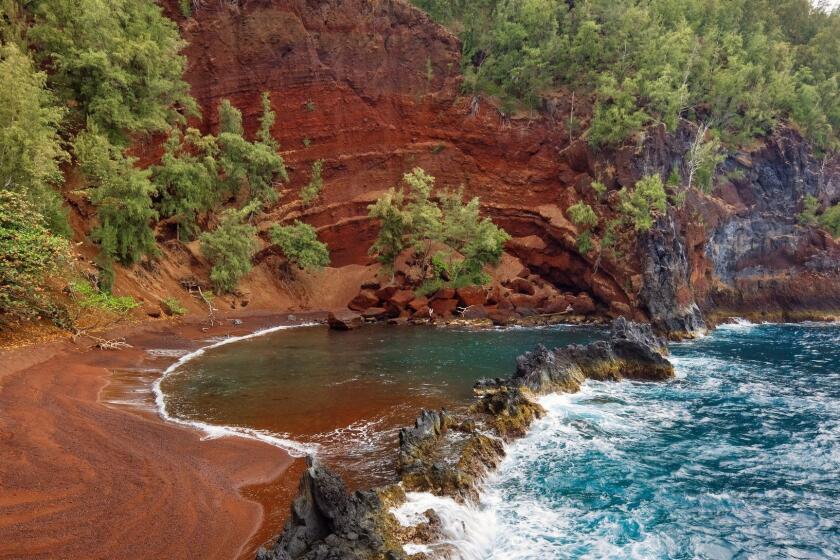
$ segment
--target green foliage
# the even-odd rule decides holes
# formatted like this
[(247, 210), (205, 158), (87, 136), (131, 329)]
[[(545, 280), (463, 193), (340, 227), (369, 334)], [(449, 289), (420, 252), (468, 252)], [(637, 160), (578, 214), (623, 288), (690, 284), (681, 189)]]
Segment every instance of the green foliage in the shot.
[(826, 209), (820, 218), (819, 222), (821, 226), (832, 234), (835, 238), (840, 237), (840, 203), (839, 203)]
[(235, 195), (243, 188), (247, 188), (249, 201), (258, 200), (265, 204), (272, 203), (279, 199), (275, 186), (275, 180), (288, 181), (288, 176), (283, 158), (277, 152), (277, 147), (269, 131), (276, 117), (270, 108), (270, 98), (264, 94), (263, 99), (264, 112), (261, 121), (261, 126), (258, 135), (262, 140), (255, 142), (250, 142), (243, 137), (243, 130), (241, 112), (224, 99), (220, 106), (219, 113), (220, 133), (217, 140), (220, 150), (219, 162), (224, 173), (226, 187), (229, 193)]
[(657, 175), (649, 175), (638, 181), (632, 189), (622, 188), (619, 194), (621, 212), (637, 231), (645, 232), (650, 230), (657, 215), (665, 212), (667, 208), (667, 198), (661, 178)]
[(46, 284), (51, 277), (58, 274), (70, 257), (67, 241), (51, 233), (47, 228), (42, 216), (23, 193), (0, 189), (0, 323), (33, 318), (50, 313), (51, 305)]
[(223, 99), (219, 106), (218, 112), (219, 130), (220, 134), (228, 133), (240, 136), (244, 136), (244, 131), (242, 115), (240, 110), (233, 106), (229, 99)]
[(214, 136), (202, 136), (198, 130), (189, 128), (185, 134), (176, 128), (171, 131), (160, 164), (152, 167), (152, 178), (160, 193), (159, 209), (162, 217), (174, 218), (178, 226), (178, 238), (182, 233), (188, 238), (194, 238), (197, 233), (196, 221), (199, 214), (210, 210), (220, 201), (221, 187), (217, 162), (218, 147)]
[(369, 218), (379, 221), (380, 229), (377, 238), (368, 252), (372, 255), (376, 255), (382, 264), (388, 267), (392, 267), (397, 257), (408, 245), (405, 237), (408, 227), (408, 217), (403, 208), (405, 197), (402, 190), (398, 191), (392, 188), (377, 199), (375, 203), (369, 206)]
[(258, 247), (258, 242), (256, 238), (256, 228), (245, 221), (251, 210), (250, 206), (240, 210), (232, 209), (225, 210), (221, 215), (218, 226), (213, 230), (202, 234), (200, 238), (202, 254), (209, 260), (212, 266), (210, 274), (210, 279), (217, 293), (234, 292), (240, 279), (249, 273), (252, 268), (251, 260)]
[[(412, 247), (420, 259), (424, 269), (431, 267), (434, 273), (432, 281), (442, 280), (448, 285), (484, 283), (486, 277), (482, 271), (484, 265), (497, 263), (501, 256), (504, 244), (511, 237), (489, 219), (480, 217), (480, 202), (477, 197), (464, 204), (462, 191), (438, 193), (438, 201), (431, 198), (435, 179), (420, 168), (416, 168), (402, 178), (407, 188), (401, 190), (391, 189), (369, 207), (369, 216), (380, 222), (380, 232), (370, 251), (387, 267), (391, 267), (399, 254), (407, 247)], [(448, 250), (438, 250), (431, 254), (432, 247), (444, 245)]]
[(312, 144), (312, 140), (310, 138), (306, 137), (304, 139), (303, 137), (302, 143), (305, 148), (309, 148)]
[(71, 109), (72, 128), (80, 128), (90, 121), (112, 142), (124, 145), (129, 134), (167, 130), (171, 124), (183, 120), (177, 109), (195, 112), (196, 106), (182, 77), (186, 60), (179, 54), (185, 45), (181, 39), (176, 25), (162, 14), (160, 6), (150, 0), (36, 0), (28, 5), (35, 20), (28, 37), (36, 47), (35, 52), (48, 69), (50, 83)]
[(305, 109), (309, 112), (314, 112), (316, 108), (315, 103), (310, 99), (308, 99), (305, 104)]
[(793, 120), (813, 142), (826, 149), (837, 148), (840, 128), (840, 11), (815, 8), (809, 0), (613, 0), (412, 0), (417, 5), (460, 33), (465, 90), (499, 97), (506, 112), (519, 104), (532, 108), (541, 106), (543, 94), (555, 88), (572, 89), (586, 95), (594, 93), (595, 109), (588, 140), (597, 146), (619, 143), (651, 121), (673, 131), (680, 118), (706, 122), (721, 132), (723, 141), (745, 142), (769, 131), (786, 119)]
[(581, 201), (571, 206), (566, 210), (572, 222), (579, 226), (590, 227), (597, 225), (598, 221), (598, 218), (591, 206)]
[(162, 300), (162, 304), (165, 312), (169, 315), (182, 315), (186, 314), (187, 310), (181, 302), (177, 298), (169, 297)]
[(606, 186), (601, 182), (596, 180), (591, 183), (591, 187), (598, 197), (601, 198), (606, 192)]
[(141, 305), (130, 296), (115, 296), (108, 292), (100, 290), (94, 287), (88, 282), (84, 280), (79, 280), (70, 283), (69, 287), (72, 295), (79, 305), (84, 308), (91, 308), (100, 310), (119, 315), (124, 315)]
[(803, 202), (803, 209), (798, 218), (799, 222), (804, 225), (809, 225), (813, 226), (818, 224), (819, 220), (818, 219), (817, 212), (819, 209), (819, 202), (817, 198), (811, 195), (805, 195)]
[(581, 201), (567, 208), (567, 213), (572, 221), (574, 223), (582, 229), (578, 236), (577, 241), (578, 250), (583, 254), (589, 253), (593, 248), (591, 233), (591, 229), (599, 223), (598, 217), (592, 207)]
[(0, 188), (23, 193), (45, 219), (47, 227), (54, 233), (68, 237), (70, 232), (60, 195), (56, 189), (63, 178), (59, 164), (67, 159), (58, 134), (59, 126), (65, 111), (55, 106), (55, 100), (46, 87), (46, 74), (37, 71), (31, 59), (14, 44), (0, 45), (0, 76), (4, 77), (0, 83)]
[(155, 255), (157, 251), (151, 223), (159, 216), (153, 208), (152, 198), (156, 191), (150, 180), (151, 171), (138, 169), (134, 165), (135, 159), (125, 156), (120, 149), (111, 144), (106, 136), (100, 133), (96, 125), (89, 123), (88, 129), (75, 139), (75, 152), (83, 172), (90, 180), (94, 188), (90, 192), (90, 200), (98, 209), (99, 224), (92, 235), (108, 256), (126, 265), (132, 264), (145, 255)]
[(799, 215), (798, 219), (801, 224), (822, 228), (831, 233), (833, 237), (840, 237), (840, 202), (827, 208), (822, 214), (818, 214), (820, 207), (818, 199), (811, 195), (806, 195), (803, 201), (803, 210)]
[(261, 95), (262, 115), (260, 119), (260, 126), (257, 132), (257, 138), (259, 142), (276, 150), (280, 148), (272, 134), (272, 129), (276, 121), (276, 113), (272, 110), (270, 94), (264, 91)]
[(188, 18), (192, 16), (192, 0), (179, 0), (179, 9), (183, 17)]
[(310, 225), (297, 220), (293, 225), (283, 226), (275, 225), (270, 232), (270, 236), (273, 243), (279, 246), (289, 262), (302, 269), (313, 270), (319, 270), (329, 265), (330, 261), (329, 251), (327, 245), (319, 241), (315, 229)]
[(602, 77), (597, 93), (598, 101), (595, 107), (592, 123), (588, 138), (590, 143), (594, 146), (612, 145), (620, 143), (633, 132), (640, 129), (651, 118), (642, 110), (638, 109), (638, 86), (635, 80), (626, 77), (621, 86), (612, 75), (607, 74)]
[(318, 198), (323, 188), (323, 177), (322, 179), (323, 165), (324, 161), (319, 159), (314, 162), (312, 166), (310, 181), (305, 185), (301, 191), (301, 199), (304, 205), (309, 206)]

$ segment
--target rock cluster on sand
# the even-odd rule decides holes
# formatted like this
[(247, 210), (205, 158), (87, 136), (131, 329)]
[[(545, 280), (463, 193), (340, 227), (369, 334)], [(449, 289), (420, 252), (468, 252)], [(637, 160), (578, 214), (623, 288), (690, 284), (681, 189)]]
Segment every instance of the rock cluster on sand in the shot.
[[(402, 527), (389, 510), (405, 501), (405, 491), (420, 491), (453, 498), (458, 501), (477, 501), (481, 482), (489, 471), (495, 468), (504, 455), (504, 442), (524, 436), (531, 424), (546, 412), (532, 397), (541, 393), (578, 391), (584, 379), (619, 380), (624, 378), (640, 380), (665, 380), (674, 377), (673, 368), (665, 356), (667, 349), (648, 325), (641, 325), (619, 318), (613, 322), (608, 340), (550, 350), (542, 346), (519, 357), (515, 373), (507, 379), (481, 380), (474, 386), (478, 399), (466, 413), (454, 414), (444, 411), (422, 411), (413, 427), (403, 428), (399, 434), (398, 483), (350, 495), (338, 476), (310, 461), (284, 532), (270, 551), (263, 550), (257, 555), (258, 560), (405, 559), (402, 543), (415, 542), (430, 543), (439, 536), (440, 520), (432, 511), (426, 512), (427, 521), (413, 527)], [(422, 554), (414, 554), (411, 559), (427, 558)]]
[(348, 304), (349, 312), (343, 312), (344, 320), (337, 313), (329, 325), (344, 331), (350, 317), (358, 324), (383, 320), (423, 323), (461, 318), (471, 320), (484, 320), (499, 325), (506, 325), (522, 319), (538, 316), (561, 316), (570, 321), (581, 320), (596, 313), (597, 307), (591, 296), (585, 293), (562, 293), (549, 283), (523, 269), (519, 277), (485, 286), (468, 286), (456, 289), (443, 287), (428, 295), (420, 295), (406, 279), (407, 275), (395, 275), (394, 280), (388, 284), (370, 283), (363, 286), (358, 293)]

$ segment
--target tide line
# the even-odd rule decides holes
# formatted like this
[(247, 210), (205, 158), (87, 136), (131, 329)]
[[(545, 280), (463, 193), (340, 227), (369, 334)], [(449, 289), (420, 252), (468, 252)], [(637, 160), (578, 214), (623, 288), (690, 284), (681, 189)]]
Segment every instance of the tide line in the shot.
[(305, 444), (289, 439), (286, 434), (277, 434), (264, 430), (235, 426), (215, 425), (200, 421), (183, 419), (170, 414), (167, 409), (165, 397), (161, 387), (162, 382), (185, 364), (203, 355), (206, 351), (230, 344), (266, 335), (283, 330), (316, 326), (318, 324), (309, 322), (297, 325), (284, 325), (267, 328), (245, 335), (233, 337), (229, 337), (184, 355), (164, 370), (160, 377), (153, 383), (152, 387), (155, 397), (155, 403), (159, 416), (165, 421), (175, 424), (192, 428), (204, 433), (203, 440), (215, 439), (223, 437), (238, 437), (260, 441), (282, 449), (294, 457), (301, 457), (318, 452), (319, 446), (312, 444)]

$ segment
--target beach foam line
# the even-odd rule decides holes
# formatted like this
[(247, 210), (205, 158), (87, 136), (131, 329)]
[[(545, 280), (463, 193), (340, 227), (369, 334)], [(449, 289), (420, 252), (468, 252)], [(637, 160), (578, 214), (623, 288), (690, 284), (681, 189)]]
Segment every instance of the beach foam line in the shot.
[(310, 322), (297, 325), (284, 325), (267, 328), (245, 335), (225, 338), (181, 356), (178, 360), (165, 369), (159, 378), (152, 385), (158, 414), (165, 421), (179, 425), (192, 428), (204, 433), (203, 440), (215, 439), (225, 437), (237, 437), (257, 440), (282, 449), (294, 457), (302, 457), (312, 454), (316, 454), (319, 448), (313, 444), (306, 444), (289, 439), (287, 434), (278, 434), (267, 431), (244, 427), (219, 425), (215, 425), (200, 421), (183, 419), (172, 415), (168, 412), (164, 394), (161, 388), (162, 382), (185, 364), (203, 355), (208, 350), (281, 331), (291, 329), (315, 326), (319, 324)]

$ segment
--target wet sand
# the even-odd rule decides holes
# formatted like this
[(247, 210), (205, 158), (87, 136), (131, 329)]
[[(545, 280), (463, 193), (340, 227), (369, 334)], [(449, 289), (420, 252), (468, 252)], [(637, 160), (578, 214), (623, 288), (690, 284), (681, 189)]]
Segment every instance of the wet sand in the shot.
[(243, 334), (288, 321), (286, 314), (243, 318), (243, 325), (235, 326), (228, 321), (203, 333), (200, 325), (161, 321), (125, 328), (111, 336), (124, 336), (134, 348), (118, 351), (93, 350), (65, 341), (0, 352), (0, 558), (133, 559), (193, 558), (252, 558), (255, 549), (279, 530), (298, 482), (300, 463), (282, 450), (260, 442), (238, 438), (202, 441), (200, 432), (165, 423), (148, 406), (109, 403), (105, 396), (120, 388), (108, 387), (114, 370), (142, 372), (146, 376), (176, 360), (175, 356), (151, 358), (146, 350), (158, 348), (194, 349), (204, 345), (207, 338)]

